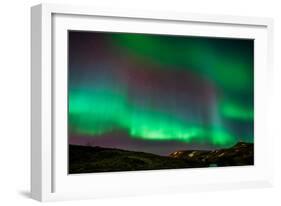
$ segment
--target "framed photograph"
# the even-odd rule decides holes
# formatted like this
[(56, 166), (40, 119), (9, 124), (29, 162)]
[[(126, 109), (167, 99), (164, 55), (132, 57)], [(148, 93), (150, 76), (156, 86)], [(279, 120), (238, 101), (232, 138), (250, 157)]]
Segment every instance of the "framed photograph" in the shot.
[(32, 110), (31, 193), (33, 198), (42, 201), (104, 197), (125, 195), (159, 193), (253, 187), (264, 187), (272, 185), (272, 138), (267, 126), (272, 60), (272, 20), (267, 18), (203, 15), (179, 13), (134, 11), (44, 4), (32, 7), (31, 11), (32, 65)]

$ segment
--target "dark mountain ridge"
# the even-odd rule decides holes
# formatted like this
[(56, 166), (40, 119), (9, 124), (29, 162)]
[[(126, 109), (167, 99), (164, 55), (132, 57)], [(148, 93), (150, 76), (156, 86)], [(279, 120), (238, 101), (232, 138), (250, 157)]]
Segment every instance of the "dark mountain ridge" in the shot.
[(186, 150), (173, 152), (168, 156), (161, 156), (149, 153), (130, 151), (119, 149), (87, 146), (69, 145), (69, 174), (82, 173), (104, 172), (125, 171), (150, 170), (168, 169), (189, 168), (194, 168), (216, 166), (232, 166), (253, 165), (254, 162), (253, 153), (254, 148), (252, 143), (240, 142), (229, 148), (210, 151), (196, 150)]

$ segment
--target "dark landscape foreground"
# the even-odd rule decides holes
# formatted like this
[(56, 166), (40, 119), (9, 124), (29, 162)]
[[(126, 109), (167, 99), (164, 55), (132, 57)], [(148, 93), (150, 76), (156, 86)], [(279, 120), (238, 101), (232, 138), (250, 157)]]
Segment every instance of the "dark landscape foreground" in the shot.
[(153, 154), (141, 152), (127, 151), (126, 150), (87, 146), (69, 145), (69, 173), (72, 174), (83, 173), (104, 172), (125, 171), (148, 170), (166, 169), (191, 168), (225, 166), (233, 166), (254, 165), (254, 145), (251, 143), (240, 142), (229, 148), (210, 151), (196, 150), (177, 151), (172, 153), (168, 156), (161, 156)]

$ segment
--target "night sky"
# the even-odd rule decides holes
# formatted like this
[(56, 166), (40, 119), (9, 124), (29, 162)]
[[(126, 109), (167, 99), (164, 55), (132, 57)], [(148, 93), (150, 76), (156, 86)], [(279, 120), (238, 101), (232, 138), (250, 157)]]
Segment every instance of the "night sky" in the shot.
[(68, 93), (69, 99), (68, 122), (69, 144), (89, 145), (148, 152), (162, 155), (166, 155), (177, 150), (190, 149), (211, 149), (228, 147), (240, 141), (253, 142), (254, 136), (253, 124), (254, 114), (254, 71), (253, 58), (254, 40), (198, 37), (98, 32), (89, 32), (69, 31), (69, 44)]

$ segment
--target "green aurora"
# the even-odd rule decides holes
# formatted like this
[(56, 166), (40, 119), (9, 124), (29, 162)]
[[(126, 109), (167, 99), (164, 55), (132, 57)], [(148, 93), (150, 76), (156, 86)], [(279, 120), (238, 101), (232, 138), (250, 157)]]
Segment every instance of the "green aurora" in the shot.
[[(187, 143), (205, 143), (222, 147), (231, 145), (240, 140), (253, 142), (253, 120), (254, 116), (253, 97), (254, 92), (253, 67), (253, 40), (213, 38), (155, 35), (115, 33), (97, 33), (69, 32), (69, 57), (69, 109), (68, 113), (69, 131), (71, 135), (90, 136), (94, 138), (104, 134), (120, 130), (125, 131), (129, 137), (149, 141), (168, 141), (172, 140)], [(197, 82), (190, 81), (185, 83), (181, 78), (177, 81), (173, 76), (174, 72), (185, 75), (187, 80), (192, 76), (198, 78)], [(127, 80), (135, 75), (136, 83)], [(88, 39), (93, 39), (92, 45), (87, 44)], [(145, 73), (144, 77), (139, 76), (139, 72)], [(146, 82), (148, 86), (140, 84), (138, 82)], [(150, 82), (161, 82), (158, 84), (154, 83), (149, 87)], [(195, 88), (189, 96), (190, 88)], [(80, 39), (85, 35), (84, 42)], [(201, 102), (197, 99), (206, 100)], [(207, 89), (211, 85), (212, 89)]]

